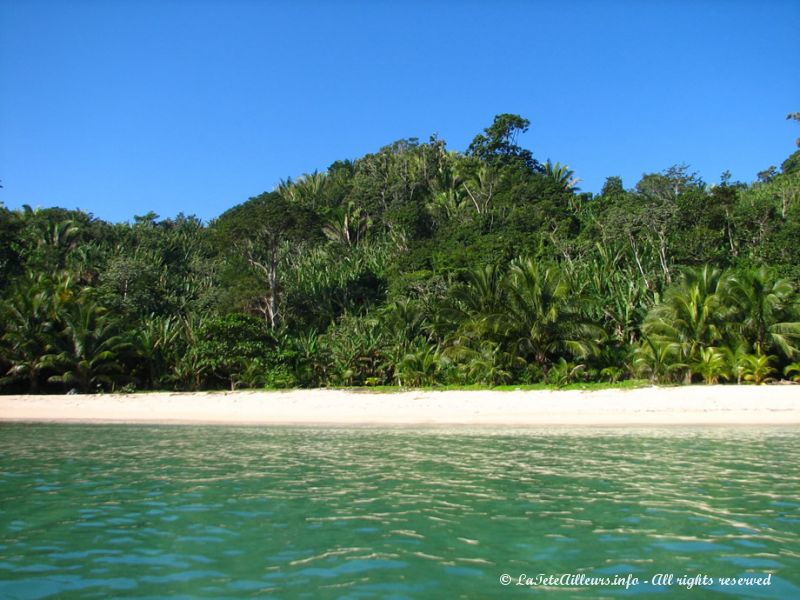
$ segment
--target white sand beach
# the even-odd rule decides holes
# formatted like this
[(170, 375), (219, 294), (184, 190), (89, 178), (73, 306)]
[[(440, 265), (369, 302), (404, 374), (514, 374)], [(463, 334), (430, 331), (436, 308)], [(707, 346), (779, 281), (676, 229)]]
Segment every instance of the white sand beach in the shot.
[(230, 392), (119, 394), (38, 396), (20, 395), (0, 396), (0, 421), (250, 424), (421, 425), (497, 425), (520, 426), (555, 425), (800, 425), (800, 385), (776, 385), (772, 386), (728, 386), (652, 387), (625, 390), (615, 389), (592, 391), (408, 391), (393, 393), (324, 389), (277, 392), (250, 391)]

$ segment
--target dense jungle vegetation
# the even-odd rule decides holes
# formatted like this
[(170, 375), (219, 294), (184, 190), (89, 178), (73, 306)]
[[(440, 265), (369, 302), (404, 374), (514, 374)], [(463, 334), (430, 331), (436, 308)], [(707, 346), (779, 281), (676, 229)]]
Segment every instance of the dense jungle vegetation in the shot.
[(709, 185), (683, 164), (643, 176), (632, 188), (609, 176), (599, 196), (580, 192), (572, 170), (558, 163), (541, 162), (516, 142), (530, 124), (518, 115), (502, 114), (461, 153), (447, 150), (444, 140), (401, 140), (356, 160), (337, 161), (324, 173), (305, 174), (234, 207), (207, 224), (186, 216), (160, 220), (154, 212), (136, 217), (133, 223), (106, 223), (85, 213), (57, 208), (8, 210), (0, 205), (0, 390), (4, 393), (168, 389), (178, 390), (373, 385), (418, 386), (598, 381), (644, 378), (654, 382), (763, 383), (779, 379), (800, 381), (800, 150), (777, 167), (769, 167), (751, 184), (732, 182), (728, 173)]

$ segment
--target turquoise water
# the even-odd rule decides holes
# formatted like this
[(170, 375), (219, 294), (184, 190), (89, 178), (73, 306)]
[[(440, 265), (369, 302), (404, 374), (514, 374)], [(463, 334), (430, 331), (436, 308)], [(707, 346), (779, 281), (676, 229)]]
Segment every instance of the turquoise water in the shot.
[[(629, 586), (575, 579), (546, 588), (560, 598), (611, 598), (620, 596), (721, 598), (744, 597), (800, 598), (800, 430), (760, 429), (520, 430), (362, 429), (0, 424), (0, 598), (212, 597), (217, 598), (498, 598), (530, 596), (541, 591), (538, 575), (625, 578)], [(767, 577), (768, 585), (722, 584), (720, 577)], [(678, 577), (712, 577), (712, 583), (686, 591), (690, 582)]]

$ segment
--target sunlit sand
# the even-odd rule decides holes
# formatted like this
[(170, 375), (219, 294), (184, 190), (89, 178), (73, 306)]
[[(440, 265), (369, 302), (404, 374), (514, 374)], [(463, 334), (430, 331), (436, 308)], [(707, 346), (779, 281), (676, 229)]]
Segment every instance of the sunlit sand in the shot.
[(165, 393), (34, 396), (18, 395), (0, 396), (0, 420), (13, 421), (172, 423), (397, 425), (497, 425), (520, 426), (553, 425), (688, 425), (692, 424), (723, 425), (800, 425), (800, 385), (777, 385), (773, 386), (705, 386), (600, 390), (596, 391), (423, 391), (415, 390), (392, 393), (344, 390), (297, 390), (282, 392), (245, 391), (236, 392)]

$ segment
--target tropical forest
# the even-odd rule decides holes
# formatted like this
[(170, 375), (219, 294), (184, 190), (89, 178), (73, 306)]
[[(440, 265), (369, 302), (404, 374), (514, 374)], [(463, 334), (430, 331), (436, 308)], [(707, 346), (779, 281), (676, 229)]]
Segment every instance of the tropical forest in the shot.
[[(517, 143), (531, 123), (520, 115), (500, 114), (462, 151), (453, 151), (440, 138), (399, 140), (358, 159), (334, 162), (327, 170), (287, 178), (273, 190), (242, 201), (208, 223), (186, 215), (162, 219), (146, 207), (131, 222), (108, 223), (79, 210), (0, 207), (0, 391), (4, 393), (72, 393), (217, 390), (352, 386), (444, 387), (597, 384), (758, 384), (800, 381), (800, 152), (787, 140), (787, 159), (779, 166), (767, 166), (749, 182), (733, 181), (727, 171), (710, 183), (683, 163), (643, 175), (637, 183), (609, 176), (599, 194), (581, 192), (579, 177), (565, 164), (539, 158)], [(787, 117), (800, 125), (800, 112)]]

